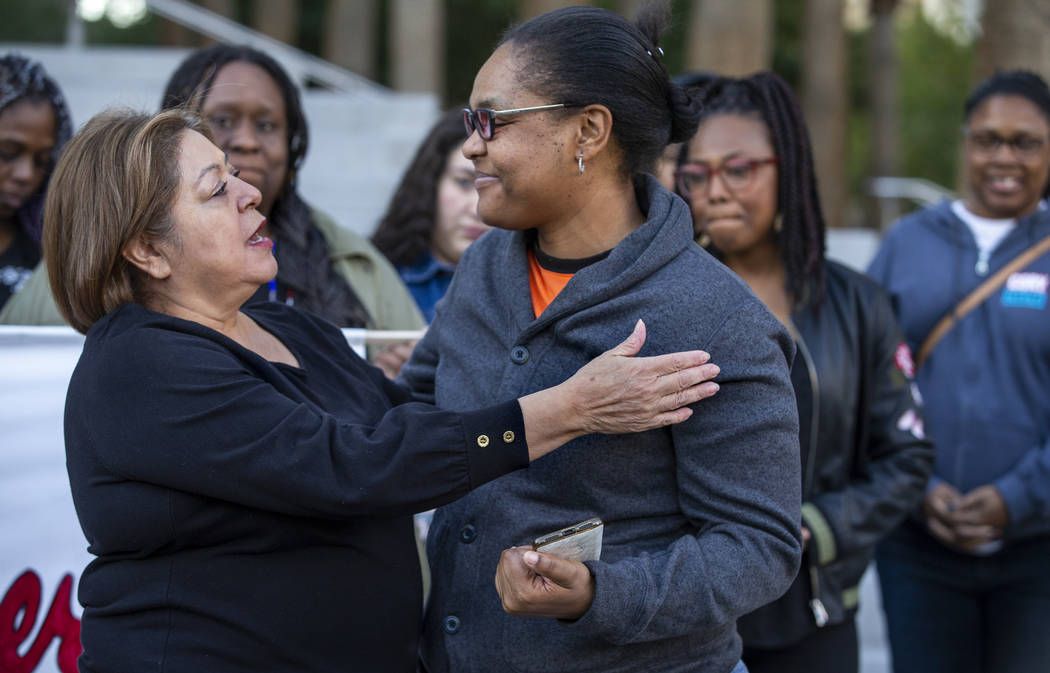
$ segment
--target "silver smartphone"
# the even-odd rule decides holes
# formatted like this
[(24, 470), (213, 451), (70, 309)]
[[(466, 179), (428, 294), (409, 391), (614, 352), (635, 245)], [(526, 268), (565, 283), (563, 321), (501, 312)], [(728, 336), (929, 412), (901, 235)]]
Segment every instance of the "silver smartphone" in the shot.
[(566, 559), (579, 561), (598, 560), (601, 553), (603, 530), (603, 521), (599, 518), (595, 517), (565, 528), (546, 534), (535, 539), (533, 543), (533, 550), (554, 555)]

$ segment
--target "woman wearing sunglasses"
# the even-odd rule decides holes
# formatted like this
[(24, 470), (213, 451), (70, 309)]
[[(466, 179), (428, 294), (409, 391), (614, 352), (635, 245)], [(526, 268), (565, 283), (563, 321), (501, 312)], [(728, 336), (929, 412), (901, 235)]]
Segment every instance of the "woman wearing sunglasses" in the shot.
[[(801, 546), (797, 415), (788, 377), (793, 348), (787, 330), (719, 263), (693, 243), (691, 218), (685, 204), (646, 174), (669, 142), (684, 142), (695, 130), (700, 106), (669, 80), (657, 45), (667, 6), (649, 4), (635, 25), (611, 12), (590, 7), (562, 8), (512, 28), (478, 73), (464, 118), (470, 134), (462, 150), (477, 170), (480, 218), (495, 228), (467, 249), (434, 320), (401, 376), (423, 397), (451, 410), (514, 397), (561, 380), (592, 354), (603, 351), (627, 325), (645, 319), (652, 353), (702, 347), (720, 366), (719, 393), (694, 408), (694, 417), (672, 430), (611, 439), (592, 435), (569, 442), (552, 459), (534, 461), (528, 475), (504, 477), (437, 512), (427, 540), (434, 584), (424, 624), (423, 664), (430, 673), (453, 671), (743, 671), (734, 620), (784, 592), (796, 572)], [(600, 558), (579, 562), (529, 550), (534, 538), (597, 516), (605, 522)]]
[(738, 274), (792, 333), (798, 348), (791, 370), (801, 424), (803, 567), (785, 595), (739, 620), (745, 662), (752, 673), (849, 673), (858, 669), (858, 642), (854, 623), (860, 579), (872, 557), (874, 545), (919, 502), (932, 465), (933, 448), (923, 435), (919, 404), (910, 387), (911, 363), (886, 297), (871, 280), (824, 258), (824, 223), (819, 202), (808, 135), (795, 94), (773, 73), (759, 73), (744, 79), (720, 78), (702, 88), (703, 118), (677, 173), (680, 193), (690, 202), (698, 241)]

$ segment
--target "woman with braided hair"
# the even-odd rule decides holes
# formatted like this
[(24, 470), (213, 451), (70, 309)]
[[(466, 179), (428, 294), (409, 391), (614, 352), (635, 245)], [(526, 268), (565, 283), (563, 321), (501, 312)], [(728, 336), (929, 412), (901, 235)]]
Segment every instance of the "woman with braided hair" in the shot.
[(801, 571), (784, 596), (740, 619), (737, 625), (744, 643), (743, 659), (752, 673), (848, 673), (858, 668), (858, 646), (855, 624), (859, 582), (872, 557), (875, 543), (892, 529), (920, 499), (931, 468), (933, 449), (922, 435), (919, 404), (911, 392), (909, 360), (887, 298), (872, 281), (824, 257), (824, 229), (809, 138), (797, 99), (786, 83), (773, 73), (759, 73), (742, 79), (718, 78), (699, 89), (704, 111), (696, 136), (689, 142), (677, 174), (680, 193), (690, 202), (697, 240), (738, 274), (791, 332), (798, 348), (791, 374), (798, 404), (802, 471), (802, 530), (805, 550)]
[(25, 284), (39, 261), (43, 202), (51, 172), (63, 144), (70, 138), (72, 130), (70, 115), (64, 98), (58, 87), (45, 71), (41, 64), (18, 54), (0, 56), (0, 307)]

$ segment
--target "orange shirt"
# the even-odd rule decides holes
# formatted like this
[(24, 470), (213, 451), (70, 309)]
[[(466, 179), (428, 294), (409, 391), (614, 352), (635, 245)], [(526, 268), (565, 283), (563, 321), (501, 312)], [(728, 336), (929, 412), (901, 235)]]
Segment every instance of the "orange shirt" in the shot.
[(560, 273), (547, 270), (541, 267), (533, 250), (529, 248), (528, 253), (530, 293), (535, 317), (539, 317), (547, 307), (568, 283), (575, 274), (569, 273)]

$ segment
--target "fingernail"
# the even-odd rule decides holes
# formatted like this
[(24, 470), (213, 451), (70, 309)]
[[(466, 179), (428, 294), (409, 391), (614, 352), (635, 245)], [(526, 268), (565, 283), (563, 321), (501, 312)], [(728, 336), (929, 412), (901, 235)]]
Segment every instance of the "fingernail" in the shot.
[(523, 559), (526, 565), (533, 566), (537, 564), (539, 560), (539, 554), (533, 551), (528, 551), (523, 555)]

